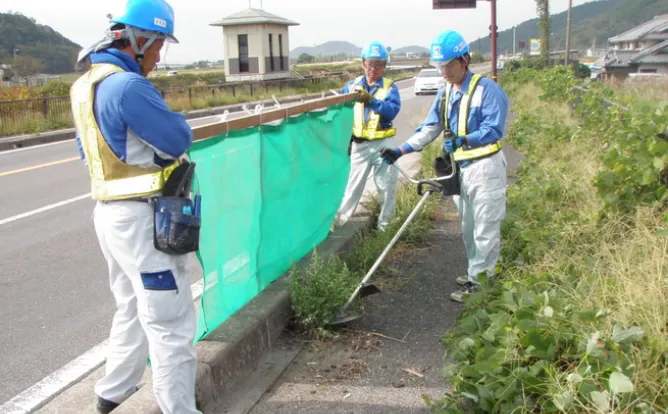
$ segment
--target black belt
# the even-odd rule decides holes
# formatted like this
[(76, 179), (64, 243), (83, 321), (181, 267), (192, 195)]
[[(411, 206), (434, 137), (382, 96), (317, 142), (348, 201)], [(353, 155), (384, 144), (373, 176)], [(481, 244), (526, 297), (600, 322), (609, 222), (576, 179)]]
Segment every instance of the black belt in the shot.
[(131, 201), (137, 202), (150, 203), (152, 199), (148, 198), (138, 197), (132, 197), (134, 198), (129, 198), (114, 200), (101, 200), (102, 203), (116, 202)]

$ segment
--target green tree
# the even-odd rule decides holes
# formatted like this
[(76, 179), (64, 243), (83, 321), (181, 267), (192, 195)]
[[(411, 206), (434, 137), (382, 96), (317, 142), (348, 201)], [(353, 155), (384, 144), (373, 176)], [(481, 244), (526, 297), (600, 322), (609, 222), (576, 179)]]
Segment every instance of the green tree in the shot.
[(484, 62), (484, 58), (483, 58), (482, 54), (481, 54), (477, 52), (472, 52), (471, 54), (470, 52), (471, 59), (471, 63), (480, 63)]
[(315, 59), (315, 57), (311, 55), (306, 53), (301, 53), (303, 54), (300, 54), (297, 60), (297, 63), (312, 63)]
[(17, 55), (15, 59), (14, 58), (15, 64), (13, 69), (18, 77), (25, 80), (27, 84), (30, 78), (44, 71), (44, 63), (30, 56), (23, 56)]

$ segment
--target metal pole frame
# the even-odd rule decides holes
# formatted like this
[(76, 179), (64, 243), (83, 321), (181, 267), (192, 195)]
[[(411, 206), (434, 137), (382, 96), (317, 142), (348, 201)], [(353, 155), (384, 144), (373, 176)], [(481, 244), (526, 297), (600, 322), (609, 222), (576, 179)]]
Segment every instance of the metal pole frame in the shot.
[(569, 0), (568, 10), (567, 17), (567, 29), (566, 38), (565, 61), (565, 65), (569, 65), (570, 51), (570, 47), (571, 23), (571, 18), (572, 0)]
[(491, 42), (492, 64), (492, 79), (496, 82), (498, 82), (497, 75), (497, 27), (496, 22), (497, 18), (496, 7), (496, 0), (489, 0), (491, 4), (491, 24), (490, 28), (491, 32)]

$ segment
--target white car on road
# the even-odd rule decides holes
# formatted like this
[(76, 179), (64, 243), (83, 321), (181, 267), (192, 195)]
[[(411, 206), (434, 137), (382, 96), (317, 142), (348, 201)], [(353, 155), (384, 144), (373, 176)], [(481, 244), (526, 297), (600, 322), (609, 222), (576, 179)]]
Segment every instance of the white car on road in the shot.
[(435, 93), (441, 88), (445, 86), (445, 81), (442, 75), (439, 70), (435, 69), (424, 69), (418, 73), (415, 79), (414, 89), (415, 95), (419, 95), (427, 93)]

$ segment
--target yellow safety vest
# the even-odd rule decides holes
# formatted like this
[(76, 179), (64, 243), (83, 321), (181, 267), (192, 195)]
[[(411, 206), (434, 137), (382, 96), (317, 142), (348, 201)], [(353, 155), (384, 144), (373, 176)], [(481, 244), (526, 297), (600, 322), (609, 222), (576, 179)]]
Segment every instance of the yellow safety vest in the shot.
[[(473, 74), (469, 85), (467, 93), (462, 96), (459, 106), (459, 110), (457, 132), (457, 136), (466, 136), (468, 133), (468, 121), (471, 103), (471, 99), (482, 76), (478, 74)], [(454, 157), (455, 161), (471, 160), (488, 156), (493, 154), (501, 150), (501, 144), (498, 140), (497, 142), (480, 147), (467, 149), (459, 148), (454, 152)], [(441, 106), (443, 109), (442, 115), (443, 119), (443, 124), (446, 129), (450, 129), (448, 117), (450, 110), (450, 96), (452, 89), (452, 83), (446, 84), (446, 90), (443, 96), (443, 101)]]
[[(363, 138), (371, 140), (388, 138), (396, 135), (396, 129), (392, 127), (387, 129), (380, 129), (380, 115), (370, 110), (368, 122), (364, 123), (365, 113), (365, 105), (361, 102), (357, 102), (354, 107), (354, 116), (353, 135), (359, 138)], [(373, 97), (380, 100), (384, 100), (390, 92), (393, 81), (383, 78), (383, 85), (374, 92)], [(358, 86), (364, 77), (361, 76), (354, 80), (352, 87)]]
[(72, 85), (70, 92), (72, 110), (75, 124), (87, 162), (91, 181), (91, 193), (93, 199), (102, 201), (117, 200), (149, 196), (161, 191), (167, 178), (180, 163), (177, 161), (165, 168), (144, 168), (130, 165), (120, 160), (111, 149), (105, 140), (95, 118), (94, 111), (94, 98), (96, 85), (111, 74), (123, 71), (120, 67), (110, 64), (95, 64)]

